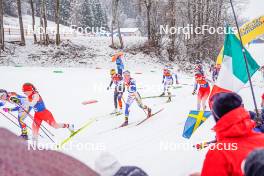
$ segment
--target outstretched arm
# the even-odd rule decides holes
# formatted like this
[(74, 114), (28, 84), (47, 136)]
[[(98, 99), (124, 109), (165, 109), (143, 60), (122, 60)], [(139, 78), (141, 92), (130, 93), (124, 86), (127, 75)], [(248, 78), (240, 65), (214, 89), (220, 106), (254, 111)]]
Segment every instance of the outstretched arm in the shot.
[(32, 97), (32, 101), (28, 101), (28, 106), (31, 106), (32, 107), (36, 105), (40, 98), (40, 96), (38, 94), (34, 94)]

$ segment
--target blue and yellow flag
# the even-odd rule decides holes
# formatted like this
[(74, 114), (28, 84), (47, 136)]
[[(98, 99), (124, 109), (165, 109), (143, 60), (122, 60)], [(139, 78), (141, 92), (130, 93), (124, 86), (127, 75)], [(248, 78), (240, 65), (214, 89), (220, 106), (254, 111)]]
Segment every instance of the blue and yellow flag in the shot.
[(182, 136), (185, 138), (189, 139), (191, 136), (202, 123), (208, 119), (209, 116), (210, 118), (211, 112), (209, 111), (190, 111), (190, 112), (187, 119), (185, 123), (183, 134)]

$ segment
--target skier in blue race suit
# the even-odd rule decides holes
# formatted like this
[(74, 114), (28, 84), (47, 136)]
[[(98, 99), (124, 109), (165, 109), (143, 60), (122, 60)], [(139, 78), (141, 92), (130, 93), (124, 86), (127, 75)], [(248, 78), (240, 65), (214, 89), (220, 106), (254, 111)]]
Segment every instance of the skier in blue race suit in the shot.
[(137, 91), (136, 82), (132, 77), (131, 79), (130, 73), (129, 71), (125, 71), (123, 74), (124, 78), (124, 81), (127, 88), (128, 95), (126, 103), (125, 112), (125, 122), (120, 126), (124, 126), (128, 125), (129, 110), (135, 99), (140, 108), (144, 110), (147, 110), (147, 116), (150, 117), (151, 113), (151, 109), (147, 106), (142, 103), (142, 100), (139, 93)]
[[(8, 107), (3, 108), (3, 111), (6, 112), (13, 112), (17, 111), (18, 113), (18, 118), (17, 118), (19, 125), (21, 129), (21, 137), (26, 140), (28, 139), (28, 135), (27, 126), (24, 121), (28, 115), (26, 114), (32, 109), (30, 108), (32, 107), (28, 106), (27, 99), (26, 97), (19, 95), (14, 92), (7, 92), (6, 90), (2, 89), (0, 91), (0, 98), (1, 102), (0, 103), (0, 107), (3, 106), (8, 102), (8, 103), (16, 105), (15, 107), (11, 108), (6, 108)], [(24, 111), (26, 110), (27, 112)]]

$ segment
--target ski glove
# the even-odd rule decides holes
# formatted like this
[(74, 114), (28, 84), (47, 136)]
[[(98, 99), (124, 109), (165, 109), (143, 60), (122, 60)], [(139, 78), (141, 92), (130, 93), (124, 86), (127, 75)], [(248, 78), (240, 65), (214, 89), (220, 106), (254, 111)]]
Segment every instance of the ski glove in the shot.
[(195, 95), (196, 93), (195, 89), (192, 93), (192, 95)]
[(12, 102), (16, 104), (19, 104), (20, 102), (20, 100), (19, 99), (15, 97), (11, 97), (10, 100)]
[(192, 147), (196, 148), (197, 150), (201, 150), (209, 146), (210, 145), (206, 142), (202, 142), (204, 143), (197, 144)]
[(10, 112), (11, 110), (11, 108), (3, 108), (3, 111), (6, 112)]

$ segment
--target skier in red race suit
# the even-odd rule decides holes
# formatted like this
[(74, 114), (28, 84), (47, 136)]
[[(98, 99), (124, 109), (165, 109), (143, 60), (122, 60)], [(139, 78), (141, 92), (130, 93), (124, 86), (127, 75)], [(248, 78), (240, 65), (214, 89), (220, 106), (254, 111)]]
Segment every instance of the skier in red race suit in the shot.
[(199, 88), (197, 98), (197, 110), (200, 111), (201, 109), (201, 102), (202, 104), (202, 108), (205, 112), (206, 106), (206, 102), (209, 96), (210, 92), (210, 87), (208, 82), (204, 75), (201, 73), (196, 73), (195, 76), (195, 82), (194, 89), (192, 94), (194, 95), (196, 92), (198, 88), (199, 85)]
[(72, 133), (74, 130), (74, 125), (72, 124), (57, 123), (54, 118), (50, 111), (47, 109), (46, 108), (44, 103), (40, 95), (34, 85), (30, 83), (25, 83), (22, 88), (22, 90), (27, 97), (28, 98), (29, 106), (31, 106), (34, 110), (35, 111), (33, 125), (32, 124), (33, 140), (35, 142), (37, 142), (39, 131), (42, 121), (44, 121), (48, 123), (48, 124), (56, 129), (61, 128), (68, 128)]

